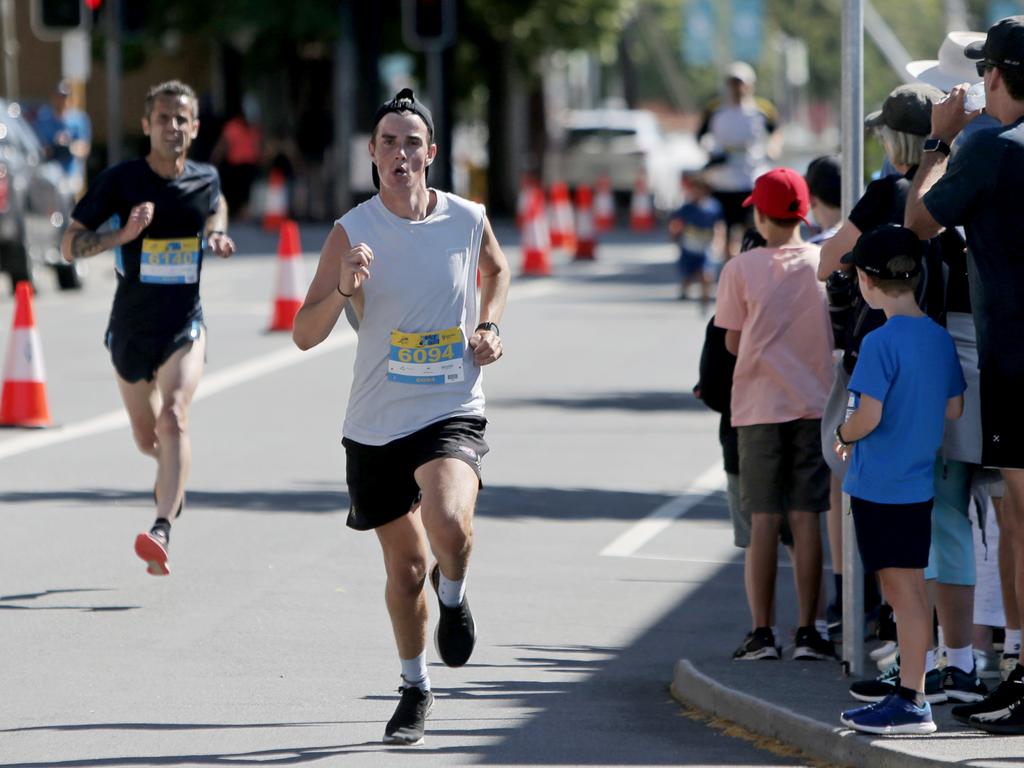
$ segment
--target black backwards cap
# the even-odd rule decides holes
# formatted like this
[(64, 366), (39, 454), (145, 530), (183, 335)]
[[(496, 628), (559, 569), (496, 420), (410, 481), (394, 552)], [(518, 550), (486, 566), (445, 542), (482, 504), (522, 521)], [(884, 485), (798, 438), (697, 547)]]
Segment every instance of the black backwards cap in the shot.
[[(916, 275), (921, 271), (924, 248), (924, 244), (913, 231), (897, 224), (886, 224), (874, 228), (860, 235), (852, 251), (842, 257), (842, 263), (854, 265), (873, 277), (880, 279), (907, 279)], [(914, 266), (911, 270), (896, 272), (889, 269), (889, 261), (898, 256), (908, 256), (913, 260)]]
[(965, 47), (964, 54), (968, 59), (985, 60), (1002, 68), (1024, 69), (1024, 16), (1011, 16), (1002, 19), (989, 28), (985, 40), (973, 42)]
[[(371, 129), (371, 136), (375, 133), (377, 125), (384, 116), (390, 113), (412, 112), (423, 120), (428, 130), (428, 143), (432, 142), (434, 131), (432, 116), (428, 108), (416, 99), (411, 88), (403, 88), (393, 98), (383, 103), (375, 112)], [(374, 185), (376, 189), (380, 189), (379, 175), (376, 165), (371, 162), (371, 172)], [(425, 176), (429, 171), (429, 166), (425, 171)]]

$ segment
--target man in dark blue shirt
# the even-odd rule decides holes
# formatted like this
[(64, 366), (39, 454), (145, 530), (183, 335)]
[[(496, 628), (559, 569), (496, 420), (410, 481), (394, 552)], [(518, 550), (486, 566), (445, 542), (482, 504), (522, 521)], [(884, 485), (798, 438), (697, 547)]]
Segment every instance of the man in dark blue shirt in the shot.
[[(236, 245), (226, 233), (227, 211), (215, 168), (186, 159), (189, 148), (198, 131), (198, 105), (192, 88), (176, 80), (152, 87), (146, 98), (142, 127), (151, 144), (146, 157), (128, 161), (103, 171), (76, 207), (62, 242), (62, 254), (68, 262), (114, 249), (117, 287), (105, 341), (111, 355), (121, 393), (139, 450), (157, 461), (155, 493), (156, 520), (149, 532), (137, 535), (134, 549), (152, 575), (166, 575), (171, 521), (183, 511), (184, 487), (191, 461), (187, 414), (204, 366), (206, 335), (199, 295), (199, 282), (204, 249), (224, 258), (233, 254)], [(108, 221), (111, 227), (97, 232)]]
[[(976, 60), (978, 74), (984, 78), (986, 101), (985, 111), (1000, 121), (998, 126), (976, 131), (963, 142), (953, 159), (947, 163), (952, 142), (981, 111), (966, 113), (963, 107), (967, 84), (954, 87), (945, 101), (933, 106), (930, 140), (907, 200), (906, 225), (923, 238), (932, 237), (944, 227), (964, 226), (967, 235), (970, 296), (978, 341), (984, 465), (1001, 468), (1009, 508), (1003, 515), (1016, 521), (1003, 534), (1012, 538), (1014, 552), (1024, 553), (1024, 408), (1020, 408), (1019, 393), (1024, 387), (1024, 301), (1024, 218), (1020, 214), (1020, 202), (1024, 197), (1024, 16), (1005, 17), (990, 28), (984, 41), (970, 44), (963, 50), (967, 58)], [(954, 708), (953, 716), (973, 726), (998, 733), (1024, 733), (1024, 655), (1007, 681), (983, 702)], [(1018, 554), (1015, 583), (1018, 607), (1024, 606), (1024, 556)]]

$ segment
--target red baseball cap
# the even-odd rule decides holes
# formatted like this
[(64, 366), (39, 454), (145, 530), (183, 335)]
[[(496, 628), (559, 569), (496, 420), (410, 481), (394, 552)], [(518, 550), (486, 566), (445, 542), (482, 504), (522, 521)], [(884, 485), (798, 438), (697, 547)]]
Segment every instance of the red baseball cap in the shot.
[(755, 180), (753, 191), (743, 202), (744, 207), (752, 205), (764, 215), (778, 219), (799, 219), (808, 223), (805, 217), (810, 208), (810, 195), (806, 181), (800, 174), (790, 168), (780, 167), (764, 173)]

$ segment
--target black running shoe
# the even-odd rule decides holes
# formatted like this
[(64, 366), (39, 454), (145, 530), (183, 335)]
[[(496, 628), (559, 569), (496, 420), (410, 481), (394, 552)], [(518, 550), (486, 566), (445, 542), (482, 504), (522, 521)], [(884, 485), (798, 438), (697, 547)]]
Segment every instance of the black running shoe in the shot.
[(430, 574), (430, 581), (438, 597), (440, 615), (435, 634), (435, 648), (442, 661), (449, 667), (460, 667), (468, 661), (474, 649), (476, 638), (476, 626), (468, 602), (468, 598), (464, 596), (461, 604), (457, 607), (447, 607), (441, 600), (438, 592), (440, 575), (439, 565), (435, 563)]
[(1007, 699), (1000, 708), (976, 713), (969, 718), (968, 725), (991, 733), (1011, 735), (1024, 734), (1024, 686), (1020, 683), (1008, 683), (1013, 687), (1007, 694)]
[(836, 658), (833, 642), (822, 637), (815, 627), (811, 626), (797, 628), (795, 639), (795, 647), (793, 653), (793, 660), (813, 660), (832, 659)]
[[(890, 695), (896, 694), (900, 686), (899, 659), (873, 680), (865, 680), (854, 682), (850, 687), (850, 693), (856, 699), (867, 702), (878, 702)], [(925, 675), (925, 697), (927, 702), (931, 704), (940, 704), (948, 701), (948, 696), (943, 687), (943, 670), (933, 669)]]
[(953, 707), (951, 711), (952, 716), (959, 722), (966, 724), (974, 725), (973, 717), (977, 715), (989, 717), (993, 713), (1005, 712), (1010, 704), (1020, 701), (1024, 696), (1024, 685), (1019, 681), (1008, 681), (1001, 683), (992, 693), (982, 700), (977, 702)]
[(780, 650), (775, 644), (774, 635), (770, 628), (758, 628), (747, 635), (743, 643), (733, 654), (733, 660), (747, 661), (752, 660), (778, 660), (780, 656)]
[(402, 686), (398, 688), (401, 698), (394, 714), (387, 724), (383, 739), (384, 743), (410, 746), (423, 744), (425, 721), (432, 708), (434, 697), (430, 690), (425, 691), (417, 686)]
[(961, 702), (979, 702), (987, 695), (988, 689), (978, 676), (976, 666), (969, 672), (965, 672), (957, 667), (948, 664), (943, 671), (943, 687), (949, 699)]
[(896, 626), (892, 609), (888, 604), (883, 603), (879, 606), (878, 613), (877, 634), (879, 640), (886, 641), (897, 641)]

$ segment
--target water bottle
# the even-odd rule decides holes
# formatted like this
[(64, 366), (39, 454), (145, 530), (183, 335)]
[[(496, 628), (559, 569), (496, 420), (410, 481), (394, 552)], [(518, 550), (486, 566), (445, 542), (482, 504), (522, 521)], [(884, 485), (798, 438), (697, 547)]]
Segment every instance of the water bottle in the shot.
[(984, 82), (979, 82), (970, 86), (966, 92), (964, 102), (964, 113), (971, 113), (983, 109), (986, 103), (985, 95)]

